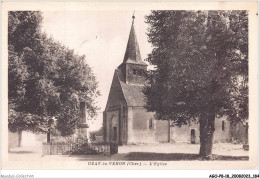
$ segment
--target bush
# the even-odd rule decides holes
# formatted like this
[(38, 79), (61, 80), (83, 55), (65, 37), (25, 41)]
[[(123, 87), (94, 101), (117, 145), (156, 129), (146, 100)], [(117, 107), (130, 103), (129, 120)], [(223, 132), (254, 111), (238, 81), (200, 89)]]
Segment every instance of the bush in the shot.
[(56, 137), (51, 137), (51, 143), (58, 144), (72, 144), (73, 142), (73, 137), (72, 136), (66, 137), (58, 136), (54, 136)]
[(77, 138), (72, 144), (72, 149), (70, 153), (70, 154), (75, 155), (89, 155), (98, 154), (98, 152), (90, 146), (87, 139), (81, 138)]
[(91, 142), (97, 141), (96, 140), (96, 136), (103, 136), (103, 127), (100, 128), (100, 129), (96, 131), (90, 132), (90, 138)]
[(96, 134), (92, 132), (90, 134), (90, 141), (92, 142), (96, 141)]

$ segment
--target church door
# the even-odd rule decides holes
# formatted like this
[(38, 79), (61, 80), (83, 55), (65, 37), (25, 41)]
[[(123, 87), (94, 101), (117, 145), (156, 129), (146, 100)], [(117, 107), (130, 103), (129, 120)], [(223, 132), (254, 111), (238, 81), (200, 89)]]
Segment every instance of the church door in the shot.
[(117, 127), (113, 127), (113, 141), (116, 142), (117, 140)]
[(195, 129), (191, 129), (191, 143), (194, 144), (195, 144), (196, 140), (195, 142), (196, 137), (195, 134)]
[(113, 115), (111, 119), (111, 126), (110, 130), (111, 128), (110, 132), (111, 130), (110, 134), (111, 136), (110, 141), (114, 143), (118, 143), (119, 141), (119, 136), (118, 138), (119, 134), (119, 116), (117, 115)]

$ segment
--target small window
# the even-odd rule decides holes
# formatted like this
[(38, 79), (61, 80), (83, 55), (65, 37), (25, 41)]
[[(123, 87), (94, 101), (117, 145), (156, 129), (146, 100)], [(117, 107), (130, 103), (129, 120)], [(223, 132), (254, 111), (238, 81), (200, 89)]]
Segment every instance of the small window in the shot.
[(133, 74), (136, 75), (137, 74), (137, 70), (135, 69), (133, 69)]
[(222, 121), (222, 130), (223, 132), (226, 131), (226, 121)]
[(149, 121), (149, 129), (153, 129), (153, 120), (151, 118)]

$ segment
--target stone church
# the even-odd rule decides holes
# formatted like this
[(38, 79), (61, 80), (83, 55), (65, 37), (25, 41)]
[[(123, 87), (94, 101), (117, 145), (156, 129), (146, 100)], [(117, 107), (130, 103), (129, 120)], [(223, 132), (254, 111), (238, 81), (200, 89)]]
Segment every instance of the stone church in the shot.
[[(108, 98), (105, 110), (103, 113), (103, 138), (104, 142), (115, 142), (121, 145), (147, 143), (155, 143), (182, 142), (199, 143), (199, 124), (193, 124), (190, 126), (183, 126), (179, 128), (171, 125), (171, 121), (165, 121), (155, 120), (153, 112), (149, 112), (144, 108), (145, 102), (145, 97), (142, 90), (146, 82), (146, 78), (147, 64), (142, 61), (135, 31), (134, 24), (134, 15), (129, 37), (123, 61), (115, 70)], [(230, 122), (223, 118), (221, 119), (216, 119), (214, 139), (215, 142), (225, 142), (230, 141), (231, 137)]]

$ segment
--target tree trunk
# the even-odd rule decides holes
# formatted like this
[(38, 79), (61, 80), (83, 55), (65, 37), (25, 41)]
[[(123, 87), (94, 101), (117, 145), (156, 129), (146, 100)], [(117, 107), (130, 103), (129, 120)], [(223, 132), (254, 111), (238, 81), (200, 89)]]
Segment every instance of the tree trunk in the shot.
[(50, 129), (48, 129), (47, 136), (47, 143), (50, 143)]
[(21, 147), (22, 137), (22, 130), (19, 130), (18, 133), (18, 147)]
[(213, 143), (213, 139), (215, 128), (215, 116), (214, 107), (209, 107), (208, 110), (206, 108), (205, 111), (201, 114), (200, 125), (200, 150), (199, 154), (204, 158), (211, 158)]

